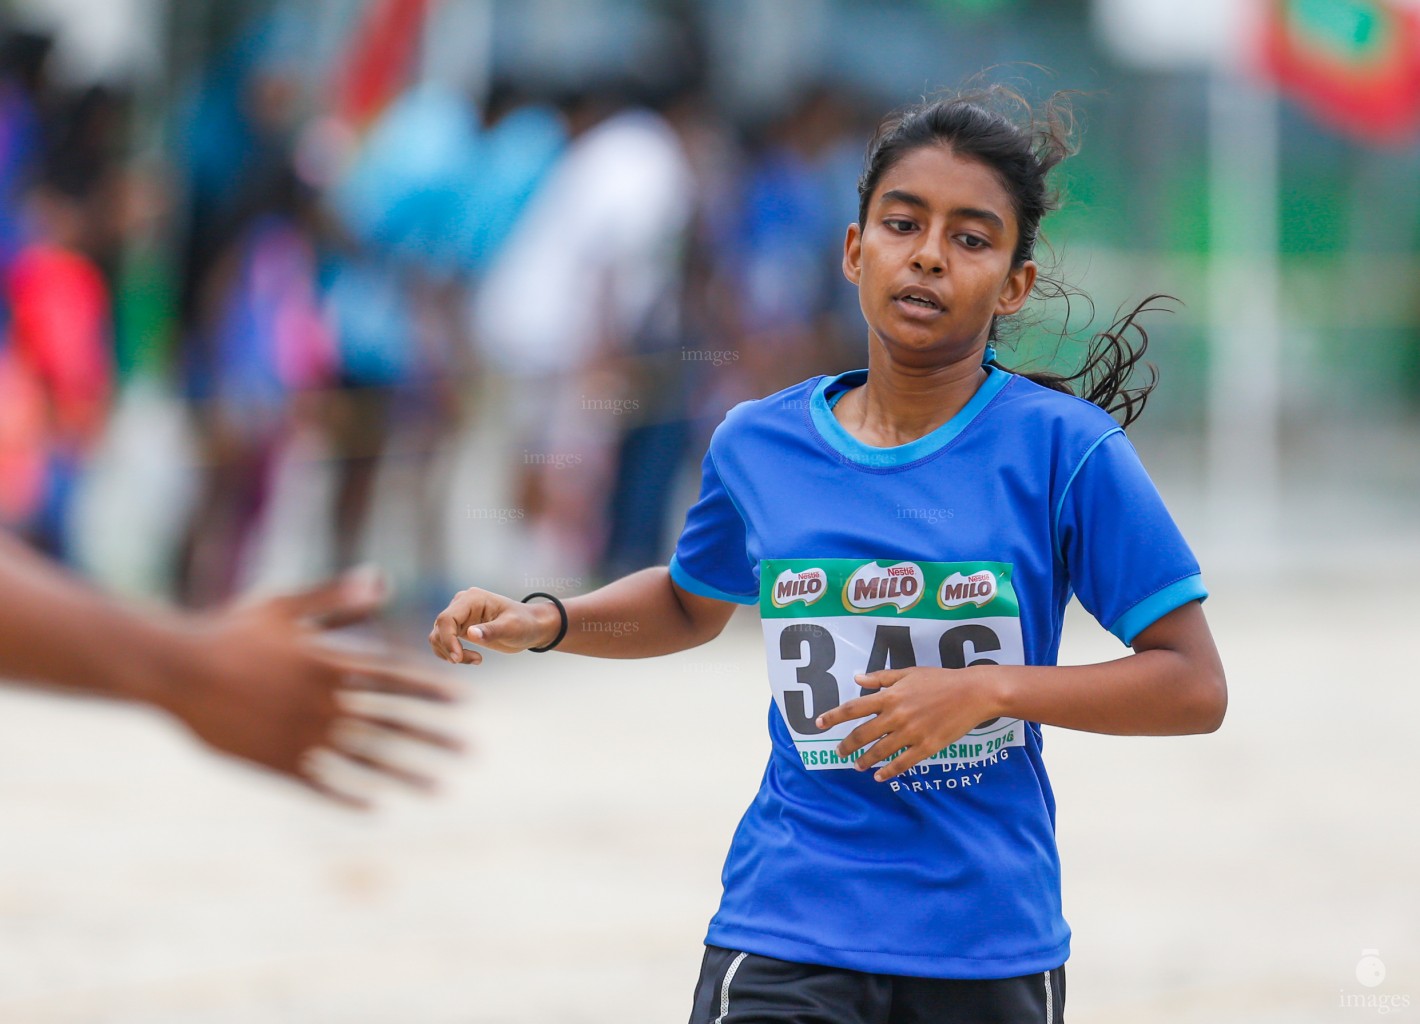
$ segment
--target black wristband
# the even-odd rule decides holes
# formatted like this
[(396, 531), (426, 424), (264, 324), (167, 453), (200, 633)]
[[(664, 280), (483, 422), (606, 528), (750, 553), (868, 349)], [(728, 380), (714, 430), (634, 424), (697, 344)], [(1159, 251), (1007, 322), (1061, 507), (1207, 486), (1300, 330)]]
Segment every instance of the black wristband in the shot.
[(555, 638), (546, 646), (530, 648), (528, 650), (534, 653), (544, 653), (556, 648), (565, 637), (568, 630), (569, 621), (565, 606), (556, 596), (545, 592), (534, 592), (524, 597), (521, 603), (525, 603), (534, 598), (545, 598), (553, 603), (559, 612), (560, 620), (560, 628)]

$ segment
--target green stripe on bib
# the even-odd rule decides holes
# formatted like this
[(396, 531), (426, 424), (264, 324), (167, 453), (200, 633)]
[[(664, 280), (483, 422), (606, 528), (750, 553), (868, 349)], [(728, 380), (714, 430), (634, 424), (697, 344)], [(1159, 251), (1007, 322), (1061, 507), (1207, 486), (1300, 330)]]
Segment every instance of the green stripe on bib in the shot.
[(761, 562), (760, 612), (762, 618), (815, 618), (844, 615), (948, 620), (1019, 616), (1019, 607), (1011, 579), (1011, 564), (987, 561), (955, 562), (836, 559), (766, 559)]

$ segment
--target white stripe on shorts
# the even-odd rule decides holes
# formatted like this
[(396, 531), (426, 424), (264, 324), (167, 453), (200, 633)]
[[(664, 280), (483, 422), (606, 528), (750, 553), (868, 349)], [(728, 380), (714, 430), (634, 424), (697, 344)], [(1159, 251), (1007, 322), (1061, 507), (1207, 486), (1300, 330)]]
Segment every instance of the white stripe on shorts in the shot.
[(729, 1009), (729, 990), (731, 982), (739, 966), (748, 954), (741, 951), (732, 962), (726, 973), (722, 983), (720, 1007), (720, 1014), (712, 1024), (723, 1024)]
[(1055, 1019), (1053, 1011), (1053, 997), (1051, 981), (1051, 971), (1045, 971), (1044, 976), (1046, 1015), (1046, 1024), (1054, 1024)]

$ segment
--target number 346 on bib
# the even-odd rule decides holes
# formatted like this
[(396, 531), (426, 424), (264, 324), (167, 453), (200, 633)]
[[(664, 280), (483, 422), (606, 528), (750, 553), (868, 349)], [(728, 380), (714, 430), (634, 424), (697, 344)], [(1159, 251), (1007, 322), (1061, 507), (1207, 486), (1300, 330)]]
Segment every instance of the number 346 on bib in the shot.
[[(854, 681), (855, 674), (923, 665), (956, 668), (985, 664), (1024, 664), (1018, 601), (1011, 583), (1011, 564), (995, 562), (945, 562), (841, 559), (762, 560), (760, 605), (770, 684), (779, 710), (807, 769), (851, 768), (854, 761), (836, 756), (835, 747), (862, 719), (821, 731), (815, 724), (816, 717), (867, 692)], [(955, 763), (978, 760), (1024, 742), (1024, 725), (1017, 719), (997, 718), (978, 727), (924, 763)]]

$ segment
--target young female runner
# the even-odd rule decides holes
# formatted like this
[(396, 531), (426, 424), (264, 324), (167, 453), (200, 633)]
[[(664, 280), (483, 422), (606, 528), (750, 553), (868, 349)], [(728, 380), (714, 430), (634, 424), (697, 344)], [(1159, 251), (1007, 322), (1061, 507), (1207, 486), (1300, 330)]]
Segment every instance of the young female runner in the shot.
[[(1012, 373), (995, 362), (997, 321), (1021, 310), (1037, 281), (1032, 255), (1041, 218), (1054, 205), (1045, 177), (1070, 150), (1054, 101), (1041, 127), (1022, 128), (998, 112), (990, 95), (932, 101), (889, 116), (874, 136), (860, 183), (860, 218), (846, 230), (843, 271), (858, 288), (870, 339), (869, 368), (806, 382), (731, 410), (713, 436), (703, 467), (703, 486), (669, 566), (642, 570), (583, 597), (527, 604), (474, 588), (459, 593), (436, 621), (429, 642), (448, 661), (479, 663), (458, 638), (501, 652), (552, 649), (603, 657), (647, 657), (681, 650), (715, 638), (738, 603), (759, 605), (774, 701), (768, 717), (772, 751), (760, 790), (733, 837), (695, 999), (692, 1023), (969, 1024), (1061, 1020), (1069, 931), (1062, 915), (1053, 796), (1041, 758), (1042, 724), (1113, 734), (1183, 734), (1216, 730), (1227, 706), (1224, 674), (1199, 602), (1206, 596), (1197, 564), (1108, 407), (1134, 418), (1148, 389), (1125, 390), (1124, 379), (1141, 352), (1124, 337), (1133, 315), (1102, 336), (1082, 373), (1068, 379)], [(1134, 653), (1100, 665), (1056, 667), (1063, 613), (1072, 594)], [(1095, 382), (1086, 401), (1067, 392), (1074, 379)]]

